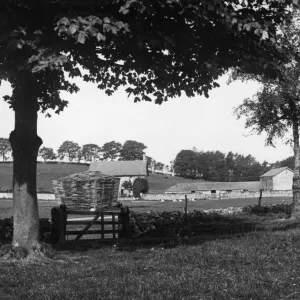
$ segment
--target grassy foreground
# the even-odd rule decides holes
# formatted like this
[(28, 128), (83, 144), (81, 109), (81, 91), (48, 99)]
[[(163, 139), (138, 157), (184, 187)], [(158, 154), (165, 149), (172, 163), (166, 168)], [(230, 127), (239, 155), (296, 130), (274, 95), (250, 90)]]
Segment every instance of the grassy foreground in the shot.
[[(200, 239), (192, 241), (188, 244), (170, 248), (159, 245), (147, 247), (125, 248), (114, 246), (83, 252), (58, 251), (54, 261), (48, 265), (40, 266), (27, 266), (19, 264), (1, 265), (0, 280), (0, 299), (14, 300), (21, 299), (78, 299), (82, 300), (93, 299), (182, 299), (223, 300), (300, 299), (300, 229), (287, 229), (291, 224), (290, 220), (278, 220), (270, 219), (264, 217), (261, 221), (268, 222), (268, 229), (262, 232), (253, 232), (242, 235), (233, 235), (221, 237), (211, 236), (209, 240)], [(255, 216), (254, 220), (258, 221), (259, 217)]]

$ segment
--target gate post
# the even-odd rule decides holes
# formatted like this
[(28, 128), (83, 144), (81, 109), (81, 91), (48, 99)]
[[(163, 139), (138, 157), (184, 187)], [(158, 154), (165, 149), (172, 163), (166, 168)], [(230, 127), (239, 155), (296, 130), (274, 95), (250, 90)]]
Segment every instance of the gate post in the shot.
[(65, 242), (66, 228), (67, 217), (66, 206), (63, 204), (61, 204), (60, 207), (53, 207), (51, 211), (51, 220), (52, 224), (51, 233), (51, 239), (53, 244), (59, 243), (63, 243)]
[(260, 194), (258, 202), (258, 206), (261, 206), (261, 201), (262, 197), (263, 189), (260, 189)]
[(120, 221), (121, 225), (121, 229), (118, 234), (120, 238), (128, 238), (130, 234), (129, 231), (129, 209), (126, 205), (126, 207), (121, 207), (121, 211), (119, 214), (118, 218)]

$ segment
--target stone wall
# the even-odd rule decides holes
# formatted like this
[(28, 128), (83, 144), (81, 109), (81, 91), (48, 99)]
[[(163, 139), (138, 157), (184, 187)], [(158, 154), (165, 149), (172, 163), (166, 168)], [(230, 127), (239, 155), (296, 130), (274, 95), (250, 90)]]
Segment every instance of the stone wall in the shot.
[[(13, 233), (13, 217), (10, 218), (0, 219), (0, 245), (2, 244), (9, 243), (12, 241)], [(49, 219), (43, 218), (41, 219), (40, 220), (40, 240), (47, 243), (47, 238), (49, 241), (51, 230), (51, 223)]]
[[(150, 194), (152, 193), (143, 195), (141, 200), (152, 201), (177, 201), (184, 200), (186, 194), (189, 200), (206, 200), (212, 199), (210, 193), (189, 193), (183, 194), (185, 193), (179, 194)], [(214, 198), (215, 200), (226, 199), (235, 199), (242, 198), (240, 199), (255, 198), (259, 198), (260, 192), (222, 192), (218, 193), (216, 198)], [(264, 191), (262, 195), (262, 199), (266, 197), (292, 197), (292, 191), (290, 190), (288, 191)], [(38, 200), (51, 200), (55, 201), (55, 197), (54, 194), (38, 194)], [(0, 199), (12, 199), (12, 193), (0, 192)], [(118, 201), (119, 200), (136, 200), (132, 197), (119, 197)]]
[[(151, 201), (177, 201), (184, 200), (186, 195), (189, 200), (201, 200), (212, 199), (210, 193), (203, 193), (197, 192), (195, 193), (189, 193), (165, 194), (167, 193), (161, 194), (145, 194), (142, 198), (142, 200)], [(223, 192), (217, 193), (216, 200), (225, 199), (235, 199), (242, 198), (240, 199), (255, 198), (259, 198), (260, 194), (260, 191), (253, 192), (247, 191), (249, 192)], [(262, 199), (265, 197), (292, 197), (292, 191), (290, 190), (288, 191), (264, 191), (262, 195)], [(130, 200), (135, 199), (131, 197), (125, 198), (124, 196), (123, 198), (119, 198), (119, 200)]]

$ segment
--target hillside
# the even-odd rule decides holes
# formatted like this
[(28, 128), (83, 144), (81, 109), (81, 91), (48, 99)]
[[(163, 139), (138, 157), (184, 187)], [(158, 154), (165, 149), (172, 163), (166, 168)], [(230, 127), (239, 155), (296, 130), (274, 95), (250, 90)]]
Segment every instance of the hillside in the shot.
[[(72, 174), (82, 172), (88, 170), (88, 164), (84, 164), (54, 163), (45, 163), (39, 162), (37, 165), (37, 188), (40, 189), (52, 190), (52, 180), (56, 179)], [(179, 183), (192, 182), (193, 180), (183, 178), (164, 175), (160, 174), (153, 173), (148, 177), (149, 185), (149, 193), (161, 193), (171, 186)], [(0, 163), (0, 188), (5, 188), (12, 189), (12, 162), (6, 163)]]
[(173, 176), (162, 174), (150, 173), (148, 178), (149, 186), (149, 193), (162, 193), (167, 189), (172, 186), (179, 183), (185, 183), (194, 182), (194, 180), (190, 179), (186, 179), (181, 177)]

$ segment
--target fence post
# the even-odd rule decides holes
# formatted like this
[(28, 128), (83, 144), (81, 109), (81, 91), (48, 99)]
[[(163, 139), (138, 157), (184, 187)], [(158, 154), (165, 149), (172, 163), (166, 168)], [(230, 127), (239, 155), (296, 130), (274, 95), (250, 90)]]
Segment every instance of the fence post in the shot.
[(129, 209), (126, 205), (125, 207), (121, 207), (121, 211), (119, 214), (118, 218), (120, 221), (121, 225), (121, 229), (119, 232), (119, 237), (124, 238), (128, 238), (129, 236)]
[(261, 202), (263, 190), (261, 188), (260, 190), (260, 194), (258, 204), (258, 206), (261, 206)]
[(187, 195), (185, 195), (185, 205), (184, 210), (185, 214), (184, 218), (184, 222), (187, 223), (187, 201), (188, 203)]

